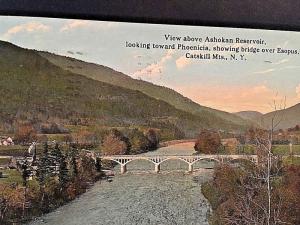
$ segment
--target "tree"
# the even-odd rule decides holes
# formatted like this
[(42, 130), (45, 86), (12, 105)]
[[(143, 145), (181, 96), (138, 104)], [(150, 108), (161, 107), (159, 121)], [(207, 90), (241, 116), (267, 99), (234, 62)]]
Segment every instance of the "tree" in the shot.
[(101, 158), (98, 158), (97, 156), (95, 166), (97, 172), (101, 172), (102, 166), (101, 162)]
[(23, 182), (24, 190), (24, 198), (22, 212), (23, 210), (22, 217), (24, 217), (25, 210), (25, 206), (27, 201), (27, 196), (28, 180), (31, 175), (31, 168), (29, 163), (26, 157), (25, 158), (25, 159), (22, 164), (21, 166), (21, 170)]
[(80, 172), (83, 179), (89, 182), (94, 181), (96, 177), (96, 170), (95, 163), (94, 159), (87, 155), (88, 154), (82, 153), (81, 154), (80, 159), (81, 161)]
[(148, 151), (149, 147), (148, 140), (142, 132), (137, 129), (134, 129), (130, 131), (128, 137), (131, 145), (130, 154), (137, 154), (142, 153)]
[(284, 118), (285, 98), (278, 107), (274, 100), (274, 111), (270, 120), (270, 124), (268, 130), (256, 129), (251, 129), (249, 132), (250, 141), (255, 145), (258, 159), (258, 166), (256, 166), (254, 170), (244, 170), (239, 183), (240, 189), (230, 203), (224, 207), (224, 214), (223, 218), (226, 224), (259, 224), (264, 225), (289, 224), (285, 221), (282, 221), (283, 208), (282, 207), (282, 195), (278, 190), (278, 183), (282, 174), (282, 162), (279, 157), (273, 154), (272, 149), (273, 151), (274, 132), (283, 119)]
[(79, 156), (79, 152), (76, 144), (71, 144), (70, 147), (68, 154), (69, 166), (69, 171), (71, 175), (70, 175), (72, 179), (75, 179), (78, 175), (78, 165), (77, 161)]
[(69, 130), (65, 128), (61, 125), (58, 124), (54, 122), (53, 122), (49, 124), (45, 124), (41, 125), (41, 129), (40, 127), (41, 133), (46, 134), (58, 134), (69, 133)]
[(83, 146), (97, 146), (98, 144), (98, 140), (97, 135), (93, 132), (91, 132), (87, 130), (80, 130), (76, 135), (75, 139), (76, 139), (77, 142)]
[(285, 170), (285, 172), (283, 178), (283, 183), (284, 185), (280, 188), (280, 192), (282, 201), (281, 207), (282, 207), (281, 221), (287, 222), (285, 223), (288, 224), (300, 224), (300, 203), (299, 205), (300, 199), (300, 165), (289, 165)]
[(59, 185), (60, 187), (60, 191), (63, 191), (66, 187), (69, 180), (68, 171), (66, 160), (66, 159), (60, 148), (58, 144), (56, 143), (54, 148), (52, 152), (51, 150), (51, 154), (53, 161), (53, 166), (55, 166), (55, 172), (58, 176)]
[(59, 178), (60, 190), (63, 191), (65, 190), (67, 186), (69, 181), (69, 177), (67, 165), (66, 159), (64, 155), (62, 155), (62, 156), (59, 163), (59, 172), (58, 176)]
[[(257, 148), (257, 152), (263, 156), (262, 159), (261, 170), (264, 176), (260, 178), (266, 181), (267, 191), (267, 200), (268, 204), (266, 208), (267, 225), (271, 225), (271, 218), (275, 223), (274, 219), (275, 207), (272, 208), (271, 202), (272, 198), (272, 190), (271, 183), (273, 179), (277, 177), (279, 169), (277, 164), (278, 162), (277, 158), (273, 155), (272, 150), (273, 146), (274, 132), (277, 128), (284, 118), (284, 110), (286, 106), (286, 98), (284, 98), (278, 106), (274, 99), (273, 104), (274, 110), (272, 118), (271, 116), (271, 121), (267, 137), (264, 136), (260, 137), (255, 136), (255, 143)], [(275, 166), (275, 171), (273, 170)], [(273, 219), (272, 217), (273, 214)]]
[(0, 223), (3, 224), (11, 224), (11, 219), (21, 218), (20, 217), (24, 215), (19, 212), (24, 212), (24, 194), (23, 187), (16, 186), (4, 184), (0, 183)]
[(48, 157), (48, 145), (46, 142), (44, 145), (44, 149), (42, 154), (39, 158), (38, 162), (37, 163), (37, 177), (41, 188), (42, 187), (46, 184), (45, 183), (46, 177), (48, 176), (50, 168), (50, 163)]
[(67, 146), (68, 145), (73, 141), (72, 135), (68, 134), (63, 136), (63, 140)]
[(210, 154), (214, 154), (218, 153), (219, 148), (221, 145), (221, 140), (220, 135), (216, 132), (205, 130), (201, 132), (200, 133), (196, 141), (194, 148), (198, 153)]
[(37, 139), (36, 132), (36, 131), (32, 125), (28, 124), (24, 124), (24, 125), (19, 126), (15, 135), (15, 139), (17, 143), (26, 144), (35, 141)]
[(101, 148), (101, 153), (105, 155), (119, 155), (128, 154), (129, 151), (131, 147), (130, 143), (128, 138), (123, 135), (120, 131), (113, 129), (104, 139)]
[(49, 147), (47, 143), (47, 142), (44, 143), (43, 152), (37, 162), (37, 170), (36, 174), (39, 185), (41, 195), (40, 204), (42, 211), (48, 211), (48, 206), (49, 205), (45, 204), (45, 187), (47, 179), (52, 176), (53, 169), (51, 166), (51, 162), (49, 156)]
[(31, 173), (31, 169), (28, 161), (26, 157), (25, 158), (25, 159), (22, 164), (21, 167), (22, 176), (23, 182), (23, 186), (26, 187), (27, 187), (28, 178), (30, 177)]
[(146, 131), (145, 135), (148, 141), (148, 147), (150, 150), (154, 150), (158, 148), (159, 142), (159, 136), (155, 130), (153, 129), (148, 129), (150, 130)]

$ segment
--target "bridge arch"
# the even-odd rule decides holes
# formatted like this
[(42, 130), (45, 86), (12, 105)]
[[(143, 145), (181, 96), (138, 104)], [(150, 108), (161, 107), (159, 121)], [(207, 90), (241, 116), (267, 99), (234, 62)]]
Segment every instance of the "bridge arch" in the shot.
[[(160, 162), (155, 165), (155, 172), (159, 172), (161, 169), (164, 170), (171, 170), (184, 169), (189, 166), (189, 162), (187, 162), (184, 158), (176, 156), (170, 156), (172, 157), (167, 157), (163, 158)], [(177, 161), (177, 165), (176, 163)], [(173, 162), (175, 163), (172, 163)]]
[(188, 164), (188, 163), (184, 158), (178, 157), (169, 157), (165, 159), (160, 162), (160, 164), (161, 164), (168, 161), (175, 160), (182, 161)]
[(140, 160), (151, 162), (154, 166), (155, 164), (152, 160), (148, 158), (141, 157), (139, 158), (135, 158), (125, 163), (127, 165), (133, 162), (138, 161), (142, 161)]
[(197, 159), (191, 163), (194, 164), (201, 161), (211, 161), (209, 162), (213, 161), (214, 163), (218, 163), (222, 162), (218, 159), (214, 158), (207, 158), (204, 157), (202, 158)]
[(103, 159), (105, 160), (114, 162), (120, 165), (122, 164), (118, 161), (114, 159)]

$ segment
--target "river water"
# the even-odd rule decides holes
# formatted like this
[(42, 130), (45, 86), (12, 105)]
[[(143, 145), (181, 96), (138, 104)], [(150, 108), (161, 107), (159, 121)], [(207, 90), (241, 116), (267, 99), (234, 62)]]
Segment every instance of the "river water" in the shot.
[[(64, 206), (54, 211), (39, 218), (30, 224), (69, 225), (156, 225), (207, 225), (207, 215), (210, 207), (201, 192), (201, 183), (211, 178), (212, 171), (201, 169), (203, 167), (211, 167), (210, 163), (200, 162), (195, 165), (196, 171), (191, 175), (185, 172), (188, 167), (186, 163), (178, 160), (171, 160), (162, 163), (160, 174), (153, 174), (154, 166), (151, 162), (141, 160), (130, 162), (127, 167), (128, 173), (124, 175), (118, 174), (119, 167), (115, 167), (116, 175), (111, 182), (102, 181), (96, 183), (92, 188), (75, 200)], [(162, 148), (152, 152), (144, 153), (147, 155), (190, 155), (194, 153), (193, 147), (193, 143), (185, 143)], [(194, 182), (196, 177), (199, 182)]]

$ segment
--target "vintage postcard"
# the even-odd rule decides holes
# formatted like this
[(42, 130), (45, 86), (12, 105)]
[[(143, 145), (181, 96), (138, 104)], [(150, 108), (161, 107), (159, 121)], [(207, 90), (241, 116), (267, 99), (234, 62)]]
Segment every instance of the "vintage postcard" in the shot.
[(0, 224), (101, 225), (260, 225), (300, 224), (300, 50), (300, 33), (296, 32), (249, 29), (113, 22), (65, 19), (0, 16)]

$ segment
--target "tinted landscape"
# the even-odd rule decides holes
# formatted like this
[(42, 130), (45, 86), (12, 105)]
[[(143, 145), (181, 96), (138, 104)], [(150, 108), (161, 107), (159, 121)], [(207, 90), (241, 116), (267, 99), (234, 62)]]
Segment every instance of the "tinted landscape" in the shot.
[[(232, 89), (221, 85), (212, 86), (217, 89), (196, 92), (174, 85), (163, 85), (159, 82), (118, 71), (108, 66), (81, 60), (73, 54), (82, 55), (86, 53), (69, 51), (63, 55), (46, 51), (25, 48), (8, 41), (0, 41), (0, 224), (7, 224), (104, 224), (181, 224), (240, 225), (257, 224), (261, 225), (290, 224), (300, 224), (300, 189), (300, 104), (294, 99), (276, 96), (269, 110), (258, 110), (263, 108), (258, 100), (265, 97), (260, 92), (270, 94), (264, 84), (245, 90), (239, 87), (233, 95)], [(36, 29), (49, 31), (40, 24), (29, 24), (29, 28), (8, 30), (10, 35), (23, 31), (31, 33), (34, 25), (38, 25)], [(61, 32), (87, 23), (76, 21), (61, 28)], [(185, 67), (180, 64), (178, 71), (184, 75)], [(170, 58), (169, 53), (160, 60), (164, 62)], [(154, 67), (160, 64), (156, 62), (145, 67)], [(198, 71), (204, 78), (207, 71)], [(206, 95), (203, 101), (195, 99)], [(206, 86), (199, 81), (196, 85)], [(207, 85), (213, 78), (207, 78)], [(250, 94), (253, 88), (255, 98)], [(238, 110), (225, 110), (230, 107)], [(209, 68), (218, 67), (213, 64)]]

